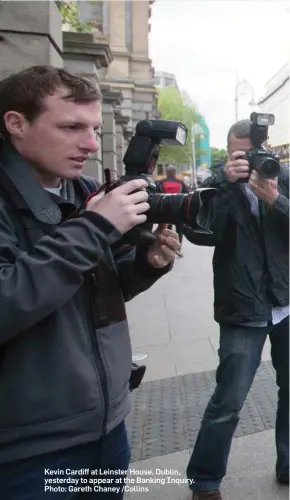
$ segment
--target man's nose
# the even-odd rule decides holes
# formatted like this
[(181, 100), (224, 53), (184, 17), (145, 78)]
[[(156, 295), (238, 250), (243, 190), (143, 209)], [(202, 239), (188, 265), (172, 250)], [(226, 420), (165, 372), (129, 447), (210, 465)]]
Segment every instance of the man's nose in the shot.
[(88, 151), (92, 153), (97, 152), (99, 148), (98, 140), (95, 132), (94, 131), (90, 133), (89, 133), (85, 140), (84, 140), (82, 145), (82, 149), (86, 149)]

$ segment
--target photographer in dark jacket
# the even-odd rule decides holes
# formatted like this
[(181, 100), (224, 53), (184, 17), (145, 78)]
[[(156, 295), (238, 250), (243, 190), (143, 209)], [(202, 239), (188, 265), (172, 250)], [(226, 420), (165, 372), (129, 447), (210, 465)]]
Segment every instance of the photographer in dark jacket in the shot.
[[(124, 420), (129, 411), (128, 385), (131, 372), (132, 357), (125, 302), (145, 290), (170, 269), (175, 253), (180, 247), (176, 233), (160, 226), (156, 234), (156, 242), (148, 248), (134, 248), (121, 245), (121, 236), (146, 219), (147, 203), (146, 181), (141, 180), (131, 181), (104, 195), (95, 195), (88, 201), (87, 179), (80, 176), (90, 153), (97, 150), (96, 130), (101, 127), (101, 94), (96, 85), (63, 69), (37, 65), (0, 81), (0, 213), (0, 498), (4, 500), (40, 500), (48, 496), (54, 500), (72, 500), (91, 493), (91, 498), (123, 498), (122, 486), (130, 455)], [(107, 471), (106, 484), (90, 484), (88, 470), (96, 471), (93, 479), (97, 480), (100, 468)], [(80, 480), (83, 476), (91, 490), (84, 489)]]
[(276, 445), (277, 451), (276, 474), (277, 480), (282, 483), (289, 483), (289, 285), (289, 173), (281, 167), (279, 178), (271, 179), (262, 178), (256, 171), (252, 171), (248, 183), (237, 183), (238, 179), (247, 179), (249, 175), (249, 163), (242, 155), (252, 147), (250, 136), (250, 120), (242, 120), (231, 127), (228, 136), (228, 150), (229, 158), (225, 165), (217, 168), (213, 176), (204, 182), (203, 187), (209, 186), (218, 188), (219, 192), (212, 235), (187, 234), (190, 241), (199, 245), (215, 246), (213, 261), (214, 283), (214, 308), (215, 320), (220, 324), (220, 335), (219, 364), (216, 376), (216, 389), (206, 409), (198, 436), (187, 470), (188, 478), (193, 479), (193, 500), (221, 500), (220, 487), (222, 479), (226, 473), (228, 457), (233, 436), (239, 419), (239, 415), (260, 363), (262, 351), (267, 335), (270, 337), (272, 362), (277, 374), (278, 400), (276, 427)]

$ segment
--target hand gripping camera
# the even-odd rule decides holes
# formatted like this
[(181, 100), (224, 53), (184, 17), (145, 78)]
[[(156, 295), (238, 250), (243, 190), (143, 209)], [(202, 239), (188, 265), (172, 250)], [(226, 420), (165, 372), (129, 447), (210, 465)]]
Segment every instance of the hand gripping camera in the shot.
[(134, 135), (131, 139), (123, 159), (125, 167), (125, 173), (117, 182), (111, 182), (109, 170), (105, 172), (106, 180), (103, 189), (107, 193), (118, 186), (131, 180), (143, 178), (148, 184), (147, 190), (149, 195), (148, 201), (150, 208), (146, 213), (147, 219), (146, 223), (134, 228), (124, 235), (124, 242), (134, 244), (144, 244), (149, 245), (155, 242), (155, 237), (151, 230), (154, 223), (185, 224), (200, 232), (211, 233), (210, 229), (214, 216), (213, 198), (216, 194), (216, 189), (212, 188), (199, 189), (189, 194), (161, 194), (156, 192), (156, 186), (151, 177), (157, 164), (161, 146), (165, 144), (170, 145), (184, 145), (187, 137), (187, 128), (183, 123), (174, 121), (154, 120), (144, 120), (137, 123)]
[[(254, 170), (256, 170), (260, 176), (269, 179), (277, 177), (280, 172), (280, 164), (279, 162), (280, 158), (276, 154), (262, 148), (262, 143), (268, 139), (268, 127), (274, 125), (275, 121), (275, 118), (273, 114), (259, 113), (253, 112), (250, 116), (251, 123), (250, 130), (250, 138), (253, 148), (252, 148), (246, 152), (244, 158), (248, 159), (249, 165), (250, 173)], [(248, 179), (240, 179), (239, 182), (248, 182)]]

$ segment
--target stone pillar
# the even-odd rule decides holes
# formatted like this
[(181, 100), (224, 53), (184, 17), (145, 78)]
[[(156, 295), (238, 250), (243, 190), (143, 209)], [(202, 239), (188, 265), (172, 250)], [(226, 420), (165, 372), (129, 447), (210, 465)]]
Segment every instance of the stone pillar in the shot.
[(121, 92), (113, 91), (108, 87), (102, 87), (103, 99), (103, 105), (102, 109), (103, 113), (102, 142), (103, 164), (103, 169), (108, 168), (111, 172), (112, 179), (117, 179), (118, 175), (117, 168), (117, 142), (116, 137), (117, 133), (116, 126), (115, 114), (114, 110), (115, 106), (120, 105), (122, 100), (122, 96)]
[(131, 2), (131, 36), (132, 44), (130, 58), (130, 76), (134, 83), (134, 88), (132, 94), (132, 118), (131, 127), (134, 129), (138, 121), (147, 118), (155, 118), (156, 114), (156, 104), (155, 89), (153, 81), (153, 70), (148, 53), (148, 43), (149, 21), (151, 14), (151, 10), (150, 6), (153, 2), (149, 0), (139, 1), (135, 1)]
[(118, 177), (124, 174), (124, 168), (123, 159), (126, 149), (125, 145), (124, 136), (127, 123), (128, 125), (129, 118), (122, 115), (119, 110), (115, 111), (116, 133), (116, 142), (117, 164), (117, 173)]
[(152, 78), (151, 61), (148, 54), (148, 39), (149, 23), (150, 9), (148, 0), (145, 0), (141, 2), (132, 2), (132, 38), (131, 71), (131, 76), (135, 83), (149, 85), (153, 83)]
[(134, 55), (141, 57), (148, 58), (148, 47), (149, 17), (150, 13), (149, 4), (149, 0), (144, 0), (142, 1), (132, 2), (132, 51)]
[(55, 1), (5, 1), (0, 3), (0, 79), (4, 78), (10, 73), (20, 71), (25, 68), (33, 65), (50, 64), (59, 67), (63, 67), (62, 54), (62, 24), (61, 17)]
[(110, 45), (113, 51), (117, 51), (124, 52), (127, 50), (126, 43), (126, 28), (125, 24), (126, 16), (126, 10), (125, 6), (126, 2), (125, 0), (112, 0), (108, 2), (109, 14), (109, 35)]
[(107, 14), (107, 29), (109, 30), (108, 34), (110, 46), (114, 57), (112, 64), (110, 66), (106, 79), (111, 82), (115, 80), (116, 74), (121, 79), (125, 81), (130, 79), (130, 65), (129, 54), (127, 46), (126, 27), (126, 7), (127, 1), (123, 0), (112, 0), (104, 2), (104, 3)]
[[(87, 33), (63, 32), (64, 48), (63, 54), (65, 67), (73, 73), (78, 74), (98, 84), (102, 80), (109, 65), (112, 60), (112, 56), (108, 42), (103, 36), (92, 33)], [(102, 153), (102, 143), (101, 136), (98, 136), (99, 149), (97, 153), (90, 155), (90, 158), (87, 162), (84, 170), (85, 174), (95, 177), (99, 182), (103, 182)]]

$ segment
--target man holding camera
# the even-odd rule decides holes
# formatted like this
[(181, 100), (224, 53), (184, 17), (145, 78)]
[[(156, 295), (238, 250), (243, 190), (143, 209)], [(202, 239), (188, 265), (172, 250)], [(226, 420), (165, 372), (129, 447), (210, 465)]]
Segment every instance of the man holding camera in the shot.
[(156, 233), (156, 242), (149, 247), (137, 248), (122, 244), (122, 236), (146, 220), (148, 194), (145, 180), (133, 180), (118, 187), (107, 194), (89, 195), (98, 188), (97, 183), (81, 176), (84, 165), (90, 153), (97, 150), (96, 130), (101, 127), (101, 94), (96, 85), (63, 69), (37, 65), (10, 76), (0, 83), (0, 236), (0, 498), (7, 500), (42, 500), (48, 492), (53, 500), (85, 499), (90, 492), (92, 498), (123, 498), (124, 477), (129, 463), (130, 455), (124, 420), (129, 411), (128, 387), (132, 362), (130, 339), (124, 303), (147, 289), (171, 268), (175, 253), (180, 249), (177, 234), (160, 225)]
[[(251, 133), (253, 126), (250, 120), (243, 120), (233, 125), (228, 134), (228, 160), (225, 165), (217, 167), (214, 175), (204, 182), (203, 186), (217, 187), (219, 193), (216, 206), (216, 217), (212, 228), (213, 234), (204, 236), (190, 235), (190, 241), (200, 245), (215, 246), (213, 261), (215, 299), (214, 304), (215, 319), (220, 326), (219, 364), (216, 375), (216, 389), (206, 409), (194, 449), (187, 468), (187, 477), (194, 480), (192, 500), (221, 500), (220, 485), (226, 473), (228, 458), (233, 436), (239, 420), (239, 415), (260, 363), (262, 351), (267, 335), (270, 337), (272, 362), (276, 372), (278, 390), (278, 403), (276, 425), (276, 445), (277, 451), (276, 476), (278, 483), (289, 484), (289, 289), (288, 285), (289, 269), (289, 173), (281, 167), (279, 175), (270, 179), (259, 170), (252, 169), (245, 153), (253, 148)], [(264, 169), (275, 166), (275, 162), (264, 163)]]

